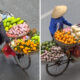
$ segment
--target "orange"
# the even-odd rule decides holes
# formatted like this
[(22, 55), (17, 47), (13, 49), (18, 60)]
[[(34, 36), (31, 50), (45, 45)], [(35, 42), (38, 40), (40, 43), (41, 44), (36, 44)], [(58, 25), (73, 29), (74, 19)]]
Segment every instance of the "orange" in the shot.
[(25, 46), (20, 46), (21, 49), (25, 48), (23, 47)]

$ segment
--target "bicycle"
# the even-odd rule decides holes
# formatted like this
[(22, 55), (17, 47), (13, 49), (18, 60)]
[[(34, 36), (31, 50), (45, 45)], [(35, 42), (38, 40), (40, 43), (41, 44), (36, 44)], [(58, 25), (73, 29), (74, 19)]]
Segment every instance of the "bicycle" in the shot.
[[(16, 60), (17, 65), (23, 69), (28, 69), (31, 65), (31, 56), (30, 55), (20, 54), (16, 52), (16, 56), (14, 56), (15, 62)], [(0, 10), (0, 14), (4, 14), (8, 16), (15, 16), (11, 13), (6, 11)]]
[[(51, 76), (55, 76), (54, 77), (62, 75), (66, 70), (68, 67), (71, 61), (72, 62), (73, 62), (77, 60), (78, 59), (71, 54), (73, 53), (70, 53), (70, 49), (71, 49), (77, 45), (68, 46), (72, 48), (67, 48), (67, 45), (65, 48), (62, 43), (59, 43), (56, 41), (56, 43), (58, 43), (57, 45), (62, 47), (62, 49), (63, 49), (65, 54), (64, 55), (64, 56), (59, 58), (57, 61), (46, 63), (46, 69), (47, 73)], [(55, 39), (53, 40), (55, 41)], [(67, 51), (68, 51), (68, 52), (67, 53)]]

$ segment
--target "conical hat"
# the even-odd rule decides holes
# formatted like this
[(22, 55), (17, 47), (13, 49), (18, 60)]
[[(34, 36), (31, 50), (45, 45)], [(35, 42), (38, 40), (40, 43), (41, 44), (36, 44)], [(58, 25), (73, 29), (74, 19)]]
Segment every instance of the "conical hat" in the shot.
[(60, 6), (56, 6), (53, 11), (52, 14), (52, 18), (58, 18), (62, 16), (66, 13), (67, 9), (67, 6), (63, 5), (58, 5)]

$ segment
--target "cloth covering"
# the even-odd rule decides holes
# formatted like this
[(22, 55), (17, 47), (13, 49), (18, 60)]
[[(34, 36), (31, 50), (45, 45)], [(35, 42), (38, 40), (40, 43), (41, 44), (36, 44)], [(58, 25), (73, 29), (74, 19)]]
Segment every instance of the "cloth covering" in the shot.
[(9, 57), (9, 55), (16, 56), (16, 54), (11, 48), (8, 44), (5, 44), (3, 48), (2, 49), (2, 50), (6, 57)]

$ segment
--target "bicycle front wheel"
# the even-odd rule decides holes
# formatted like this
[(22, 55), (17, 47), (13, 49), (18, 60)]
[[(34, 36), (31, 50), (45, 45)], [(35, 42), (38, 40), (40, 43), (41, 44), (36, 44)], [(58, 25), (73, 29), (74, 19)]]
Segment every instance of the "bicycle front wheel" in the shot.
[(31, 63), (31, 59), (30, 55), (18, 54), (14, 57), (14, 58), (20, 68), (21, 67), (23, 69), (28, 69), (30, 67)]

